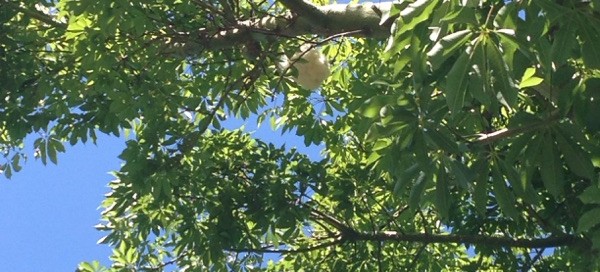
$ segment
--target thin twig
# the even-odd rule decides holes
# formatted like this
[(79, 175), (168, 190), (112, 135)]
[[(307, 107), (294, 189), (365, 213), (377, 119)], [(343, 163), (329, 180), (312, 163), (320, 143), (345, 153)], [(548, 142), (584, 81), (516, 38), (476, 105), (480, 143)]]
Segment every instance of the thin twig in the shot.
[(504, 128), (490, 133), (482, 134), (478, 134), (479, 136), (474, 142), (474, 143), (483, 145), (492, 143), (499, 140), (507, 138), (524, 133), (532, 131), (549, 126), (554, 122), (558, 120), (559, 118), (558, 114), (553, 114), (551, 117), (539, 122), (537, 122), (523, 126), (512, 128)]

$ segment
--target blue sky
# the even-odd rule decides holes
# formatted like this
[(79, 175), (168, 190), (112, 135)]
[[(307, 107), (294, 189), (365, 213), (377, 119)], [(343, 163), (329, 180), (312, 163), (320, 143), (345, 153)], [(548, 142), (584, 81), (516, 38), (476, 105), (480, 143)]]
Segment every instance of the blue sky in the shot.
[[(107, 184), (112, 178), (109, 172), (119, 169), (121, 161), (117, 157), (124, 148), (125, 139), (100, 134), (96, 145), (90, 143), (67, 147), (67, 152), (59, 155), (58, 165), (49, 164), (45, 166), (38, 160), (33, 159), (32, 141), (27, 142), (26, 152), (30, 158), (21, 172), (15, 173), (10, 180), (0, 176), (0, 271), (16, 271), (20, 272), (39, 271), (74, 271), (80, 261), (98, 260), (105, 265), (111, 264), (108, 258), (112, 250), (109, 246), (95, 244), (104, 235), (93, 228), (99, 222), (101, 210), (98, 208), (103, 200), (103, 195), (108, 192)], [(279, 145), (286, 143), (286, 148), (296, 147), (314, 159), (318, 159), (320, 147), (305, 147), (301, 138), (289, 133), (283, 136), (278, 132), (273, 132), (267, 121), (257, 130), (256, 121), (251, 119), (245, 122), (246, 130), (252, 132), (255, 137)], [(228, 128), (237, 128), (244, 123), (234, 120), (228, 120), (224, 126)]]
[(32, 144), (30, 141), (26, 150), (30, 159), (20, 173), (14, 173), (10, 180), (0, 176), (0, 246), (0, 271), (74, 271), (80, 261), (98, 259), (107, 264), (111, 248), (95, 243), (103, 235), (92, 227), (99, 222), (100, 214), (99, 206), (104, 194), (108, 192), (107, 184), (112, 178), (107, 172), (119, 169), (120, 162), (117, 157), (124, 147), (124, 139), (99, 135), (98, 146), (89, 143), (67, 148), (67, 153), (59, 155), (59, 164), (43, 166), (42, 162), (33, 160)]

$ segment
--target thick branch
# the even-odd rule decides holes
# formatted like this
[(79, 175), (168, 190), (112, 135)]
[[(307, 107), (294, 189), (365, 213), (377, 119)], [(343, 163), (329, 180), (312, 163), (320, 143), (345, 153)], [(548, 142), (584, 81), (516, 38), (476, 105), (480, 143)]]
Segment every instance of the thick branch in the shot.
[(55, 21), (52, 17), (48, 15), (38, 11), (34, 11), (21, 6), (18, 2), (7, 1), (5, 4), (11, 8), (20, 12), (36, 20), (40, 21), (49, 25), (53, 27), (60, 28), (66, 28), (66, 24), (64, 24), (60, 22)]
[(409, 242), (426, 244), (441, 243), (445, 243), (483, 245), (494, 247), (515, 248), (542, 248), (568, 246), (580, 243), (585, 243), (584, 239), (574, 236), (567, 235), (554, 237), (531, 239), (516, 239), (505, 237), (499, 237), (479, 235), (452, 235), (430, 234), (403, 234), (396, 232), (360, 233), (352, 231), (337, 237), (332, 237), (333, 240), (312, 246), (294, 249), (273, 249), (272, 247), (256, 248), (231, 248), (226, 250), (236, 252), (270, 253), (289, 254), (303, 253), (330, 247), (342, 244), (346, 242), (367, 241), (373, 241), (382, 242), (386, 241), (393, 242)]
[[(359, 4), (336, 4), (318, 7), (296, 0), (282, 0), (290, 9), (298, 14), (289, 13), (278, 17), (271, 16), (250, 20), (238, 22), (236, 27), (225, 29), (216, 29), (202, 28), (194, 32), (186, 33), (180, 33), (167, 44), (171, 52), (185, 56), (194, 56), (203, 51), (235, 47), (255, 39), (257, 35), (271, 36), (296, 37), (302, 35), (312, 34), (327, 37), (342, 33), (353, 33), (353, 36), (362, 36), (383, 39), (390, 35), (390, 24), (380, 24), (382, 14), (391, 9), (393, 3), (387, 2), (375, 4), (371, 3)], [(315, 23), (313, 18), (324, 16), (328, 19)]]
[(479, 235), (466, 235), (450, 234), (446, 235), (438, 234), (423, 234), (419, 233), (413, 234), (404, 234), (392, 231), (375, 233), (357, 233), (356, 237), (351, 237), (351, 240), (376, 241), (414, 242), (423, 243), (449, 243), (462, 244), (483, 245), (495, 247), (500, 247), (539, 248), (567, 246), (584, 242), (583, 239), (575, 236), (567, 235), (546, 238), (524, 239), (516, 239), (508, 237), (503, 237)]
[(316, 6), (311, 3), (301, 0), (279, 0), (280, 4), (281, 3), (291, 11), (297, 15), (301, 15), (305, 19), (314, 26), (318, 26), (329, 25), (329, 17), (324, 13)]
[(524, 248), (541, 248), (567, 246), (577, 243), (585, 243), (584, 239), (571, 235), (563, 235), (544, 238), (522, 239), (517, 239), (509, 237), (482, 235), (439, 234), (419, 233), (405, 233), (393, 231), (373, 232), (361, 232), (349, 226), (330, 215), (324, 213), (317, 210), (310, 211), (313, 215), (314, 219), (321, 220), (329, 224), (339, 231), (339, 237), (341, 242), (352, 241), (376, 241), (380, 242), (384, 241), (399, 242), (413, 242), (426, 244), (437, 243), (444, 243), (467, 244), (509, 248), (515, 247)]

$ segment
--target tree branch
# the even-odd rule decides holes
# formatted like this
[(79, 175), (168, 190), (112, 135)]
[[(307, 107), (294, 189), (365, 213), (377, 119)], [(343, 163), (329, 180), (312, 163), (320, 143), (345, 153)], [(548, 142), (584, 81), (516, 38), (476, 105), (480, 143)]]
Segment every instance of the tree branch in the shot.
[(484, 134), (479, 134), (479, 137), (475, 141), (475, 143), (484, 145), (489, 144), (496, 141), (514, 136), (520, 134), (532, 131), (548, 126), (558, 119), (558, 113), (553, 113), (550, 117), (545, 120), (537, 122), (523, 126), (512, 128), (504, 128), (490, 133)]
[(341, 242), (352, 241), (374, 241), (382, 242), (386, 241), (397, 242), (413, 242), (426, 244), (435, 243), (449, 243), (462, 244), (483, 245), (495, 247), (512, 248), (516, 247), (521, 248), (542, 248), (568, 246), (578, 243), (586, 243), (585, 239), (572, 235), (562, 235), (544, 238), (536, 238), (528, 239), (483, 235), (442, 234), (418, 233), (403, 233), (395, 231), (363, 232), (356, 230), (332, 216), (316, 210), (310, 211), (316, 219), (320, 219), (331, 225), (340, 232), (339, 237)]
[(260, 253), (273, 253), (286, 254), (303, 253), (312, 251), (333, 246), (341, 244), (343, 241), (338, 238), (334, 239), (334, 240), (320, 244), (308, 247), (296, 249), (271, 249), (272, 245), (264, 248), (242, 248), (238, 249), (232, 248), (225, 250), (239, 253), (243, 252)]
[(462, 244), (483, 245), (495, 247), (502, 247), (507, 248), (511, 247), (526, 248), (541, 248), (552, 247), (569, 246), (578, 243), (584, 243), (585, 239), (570, 235), (564, 235), (545, 238), (523, 239), (518, 239), (507, 237), (503, 237), (480, 235), (441, 234), (424, 234), (418, 233), (408, 234), (403, 234), (393, 231), (388, 231), (377, 233), (357, 233), (357, 237), (352, 237), (354, 241), (360, 240), (367, 241), (390, 241), (401, 242), (436, 243), (449, 243)]
[[(256, 36), (296, 37), (302, 35), (312, 34), (327, 37), (342, 33), (349, 33), (353, 36), (361, 36), (379, 39), (387, 38), (390, 33), (390, 23), (379, 24), (384, 13), (392, 8), (392, 2), (355, 4), (336, 4), (317, 7), (298, 0), (281, 0), (284, 5), (299, 14), (288, 14), (276, 17), (270, 16), (237, 22), (237, 27), (222, 29), (201, 28), (194, 32), (178, 33), (166, 42), (166, 52), (186, 56), (194, 56), (206, 49), (214, 50), (234, 47), (256, 39)], [(326, 23), (315, 23), (314, 18), (327, 17)]]
[(34, 11), (23, 7), (19, 4), (21, 2), (17, 2), (8, 1), (4, 2), (11, 8), (28, 16), (34, 19), (47, 24), (53, 27), (57, 28), (66, 29), (66, 24), (53, 20), (53, 18), (52, 17), (48, 15), (38, 11)]
[(316, 27), (321, 27), (326, 28), (330, 24), (330, 20), (328, 16), (324, 13), (316, 6), (311, 3), (301, 0), (278, 0), (278, 2), (282, 3), (284, 6), (297, 15), (300, 15), (306, 19), (308, 23)]
[(239, 253), (243, 252), (262, 253), (268, 253), (291, 254), (308, 252), (342, 244), (346, 242), (366, 241), (391, 242), (411, 242), (427, 244), (438, 243), (447, 243), (464, 244), (483, 245), (495, 247), (512, 248), (516, 247), (521, 248), (541, 248), (567, 246), (586, 242), (584, 239), (570, 235), (566, 235), (546, 238), (526, 239), (515, 239), (507, 237), (499, 237), (479, 235), (461, 235), (423, 234), (419, 233), (413, 234), (403, 234), (395, 232), (365, 233), (360, 233), (352, 230), (350, 238), (349, 236), (350, 232), (333, 237), (331, 241), (307, 247), (295, 249), (272, 249), (273, 245), (262, 248), (230, 248), (225, 250)]

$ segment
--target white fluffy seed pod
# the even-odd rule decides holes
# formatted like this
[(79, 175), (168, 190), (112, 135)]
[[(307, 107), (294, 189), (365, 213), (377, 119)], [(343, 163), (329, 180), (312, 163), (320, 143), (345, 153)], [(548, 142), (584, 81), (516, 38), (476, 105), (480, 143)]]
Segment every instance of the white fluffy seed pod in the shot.
[(311, 48), (310, 44), (304, 44), (300, 49), (290, 60), (284, 54), (277, 66), (282, 70), (289, 68), (290, 62), (297, 71), (297, 77), (293, 79), (302, 87), (309, 90), (315, 89), (321, 86), (322, 82), (330, 75), (330, 71), (329, 64), (325, 56), (316, 48)]

